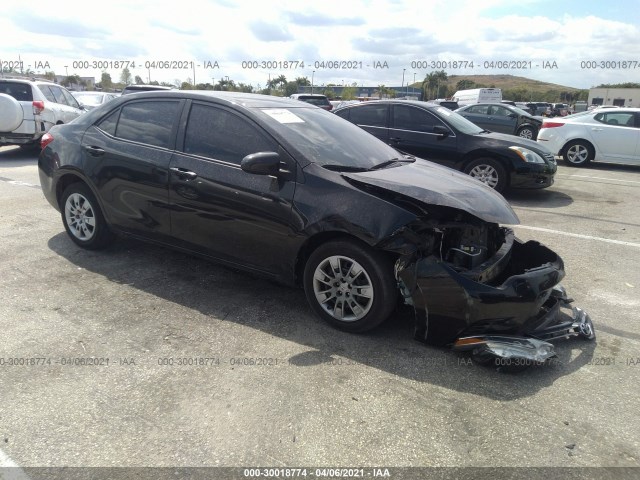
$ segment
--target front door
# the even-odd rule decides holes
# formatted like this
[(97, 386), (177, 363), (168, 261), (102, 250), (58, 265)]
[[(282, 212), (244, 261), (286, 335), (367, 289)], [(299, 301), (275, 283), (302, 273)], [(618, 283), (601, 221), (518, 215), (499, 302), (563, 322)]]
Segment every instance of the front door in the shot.
[[(170, 191), (172, 235), (183, 247), (215, 257), (221, 260), (277, 275), (285, 269), (283, 259), (291, 257), (286, 240), (291, 234), (289, 222), (295, 187), (295, 164), (271, 137), (251, 120), (228, 108), (193, 101), (184, 131), (178, 136), (184, 141), (170, 162)], [(241, 159), (253, 152), (280, 152), (282, 161), (288, 165), (282, 167), (291, 173), (275, 177), (247, 173), (240, 168)]]

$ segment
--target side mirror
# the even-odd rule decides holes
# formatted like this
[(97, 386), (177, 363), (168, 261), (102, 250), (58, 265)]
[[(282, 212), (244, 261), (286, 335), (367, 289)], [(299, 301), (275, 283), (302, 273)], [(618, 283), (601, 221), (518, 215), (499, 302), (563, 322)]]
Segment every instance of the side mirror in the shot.
[(511, 114), (510, 112), (508, 116), (511, 118), (516, 118), (518, 115), (517, 114), (512, 112)]
[(280, 170), (280, 157), (278, 153), (274, 152), (258, 152), (245, 156), (242, 160), (240, 166), (243, 171), (259, 175), (264, 175), (277, 176)]
[(447, 128), (441, 125), (437, 125), (433, 127), (433, 131), (434, 133), (442, 136), (442, 138), (449, 136), (450, 132)]

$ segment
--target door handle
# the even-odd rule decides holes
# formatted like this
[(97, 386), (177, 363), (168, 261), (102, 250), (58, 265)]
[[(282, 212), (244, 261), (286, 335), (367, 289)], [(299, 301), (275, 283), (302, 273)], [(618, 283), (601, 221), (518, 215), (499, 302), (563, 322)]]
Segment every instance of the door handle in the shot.
[(194, 179), (198, 176), (195, 172), (175, 167), (171, 167), (169, 170), (175, 174), (178, 178), (185, 180), (192, 180)]
[(85, 150), (92, 156), (96, 156), (95, 157), (99, 156), (104, 155), (105, 151), (102, 149), (98, 147), (92, 146), (84, 146)]

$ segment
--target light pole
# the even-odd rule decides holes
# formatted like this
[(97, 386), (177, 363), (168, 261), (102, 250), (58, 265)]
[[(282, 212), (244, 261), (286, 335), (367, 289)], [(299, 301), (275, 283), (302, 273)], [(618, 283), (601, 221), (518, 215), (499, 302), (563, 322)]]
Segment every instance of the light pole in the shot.
[(412, 94), (415, 94), (414, 89), (415, 89), (416, 77), (416, 72), (414, 72), (414, 81), (412, 87)]
[(404, 87), (404, 83), (405, 73), (406, 69), (403, 69), (402, 83), (401, 88)]
[(311, 91), (311, 94), (313, 94), (314, 86), (314, 78), (315, 70), (313, 70), (312, 73)]

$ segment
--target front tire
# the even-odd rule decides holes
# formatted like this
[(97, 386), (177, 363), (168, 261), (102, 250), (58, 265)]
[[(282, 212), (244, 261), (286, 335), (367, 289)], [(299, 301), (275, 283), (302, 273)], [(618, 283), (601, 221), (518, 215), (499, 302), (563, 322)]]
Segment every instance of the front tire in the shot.
[(393, 275), (393, 262), (383, 254), (362, 243), (345, 239), (330, 242), (319, 247), (310, 256), (305, 266), (303, 281), (306, 297), (313, 310), (324, 320), (336, 328), (350, 332), (363, 332), (373, 329), (387, 319), (396, 306), (398, 293)]
[(63, 192), (60, 203), (63, 223), (68, 234), (73, 242), (84, 249), (102, 249), (112, 243), (115, 238), (107, 225), (96, 198), (88, 186), (79, 181), (68, 186)]
[(504, 167), (496, 160), (489, 158), (480, 158), (471, 162), (465, 167), (464, 172), (499, 192), (502, 192), (507, 186), (509, 182), (507, 173)]
[(581, 167), (587, 165), (594, 157), (594, 151), (592, 146), (583, 140), (575, 140), (568, 143), (563, 150), (562, 155), (565, 162), (568, 166)]
[(534, 128), (530, 127), (523, 127), (516, 133), (519, 137), (527, 139), (534, 140), (536, 139), (536, 131)]

